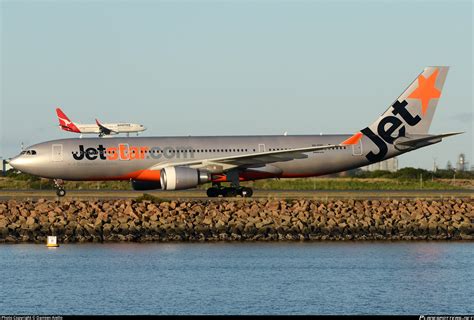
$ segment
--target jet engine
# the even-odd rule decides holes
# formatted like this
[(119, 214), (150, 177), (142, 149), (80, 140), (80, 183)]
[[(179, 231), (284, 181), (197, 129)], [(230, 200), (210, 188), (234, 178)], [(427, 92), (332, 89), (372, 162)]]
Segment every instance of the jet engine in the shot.
[(131, 183), (133, 190), (143, 191), (147, 190), (151, 190), (160, 189), (161, 187), (160, 181), (146, 181), (132, 180)]
[(210, 172), (202, 170), (195, 169), (187, 167), (166, 167), (160, 171), (160, 180), (163, 190), (179, 190), (193, 188), (200, 184), (202, 184), (211, 181), (211, 176)]

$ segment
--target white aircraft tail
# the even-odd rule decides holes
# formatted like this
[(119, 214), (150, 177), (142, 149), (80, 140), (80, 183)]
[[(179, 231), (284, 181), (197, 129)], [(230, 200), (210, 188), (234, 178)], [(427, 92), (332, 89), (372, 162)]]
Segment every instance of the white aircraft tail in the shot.
[(407, 134), (427, 134), (429, 130), (442, 90), (449, 67), (426, 67), (423, 71), (394, 102), (376, 121), (366, 128), (357, 133), (349, 139), (343, 142), (343, 144), (350, 144), (357, 143), (363, 134), (374, 134), (390, 141)]
[(408, 87), (376, 122), (370, 126), (374, 130), (386, 116), (396, 116), (409, 125), (406, 128), (406, 132), (412, 134), (427, 134), (429, 130), (446, 79), (449, 67), (443, 66), (436, 67), (426, 67), (423, 71)]
[(439, 100), (449, 67), (438, 66), (436, 67), (426, 67), (423, 71), (394, 102), (375, 122), (341, 143), (343, 145), (351, 145), (358, 144), (362, 136), (366, 136), (379, 147), (380, 151), (378, 154), (370, 153), (367, 156), (371, 162), (379, 161), (383, 159), (387, 151), (387, 144), (393, 144), (397, 139), (408, 137), (415, 135), (427, 135)]

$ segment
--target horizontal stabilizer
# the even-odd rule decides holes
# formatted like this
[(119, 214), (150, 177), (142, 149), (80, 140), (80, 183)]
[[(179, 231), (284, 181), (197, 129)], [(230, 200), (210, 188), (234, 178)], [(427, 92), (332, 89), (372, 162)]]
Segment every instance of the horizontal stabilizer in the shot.
[(426, 136), (419, 138), (412, 139), (400, 141), (396, 141), (395, 144), (396, 147), (411, 147), (415, 148), (423, 146), (440, 142), (443, 138), (447, 137), (464, 133), (465, 132), (451, 132), (453, 133), (448, 133), (437, 135), (432, 135)]

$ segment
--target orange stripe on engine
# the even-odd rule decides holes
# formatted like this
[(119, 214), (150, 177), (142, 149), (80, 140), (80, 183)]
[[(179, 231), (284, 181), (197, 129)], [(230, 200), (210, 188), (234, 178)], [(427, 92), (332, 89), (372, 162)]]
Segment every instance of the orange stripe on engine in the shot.
[(357, 144), (362, 137), (362, 133), (360, 132), (358, 132), (351, 137), (341, 143), (341, 145), (352, 145)]
[(160, 181), (160, 170), (142, 170), (142, 172), (138, 174), (139, 175), (135, 177), (136, 180), (147, 181)]

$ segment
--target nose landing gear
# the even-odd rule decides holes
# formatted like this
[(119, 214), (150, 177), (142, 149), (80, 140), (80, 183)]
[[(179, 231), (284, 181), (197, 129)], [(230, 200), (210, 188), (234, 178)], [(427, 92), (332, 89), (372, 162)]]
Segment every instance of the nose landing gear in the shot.
[(56, 193), (58, 197), (62, 197), (66, 195), (66, 191), (63, 187), (64, 183), (63, 180), (59, 179), (54, 179), (54, 186), (55, 184)]

